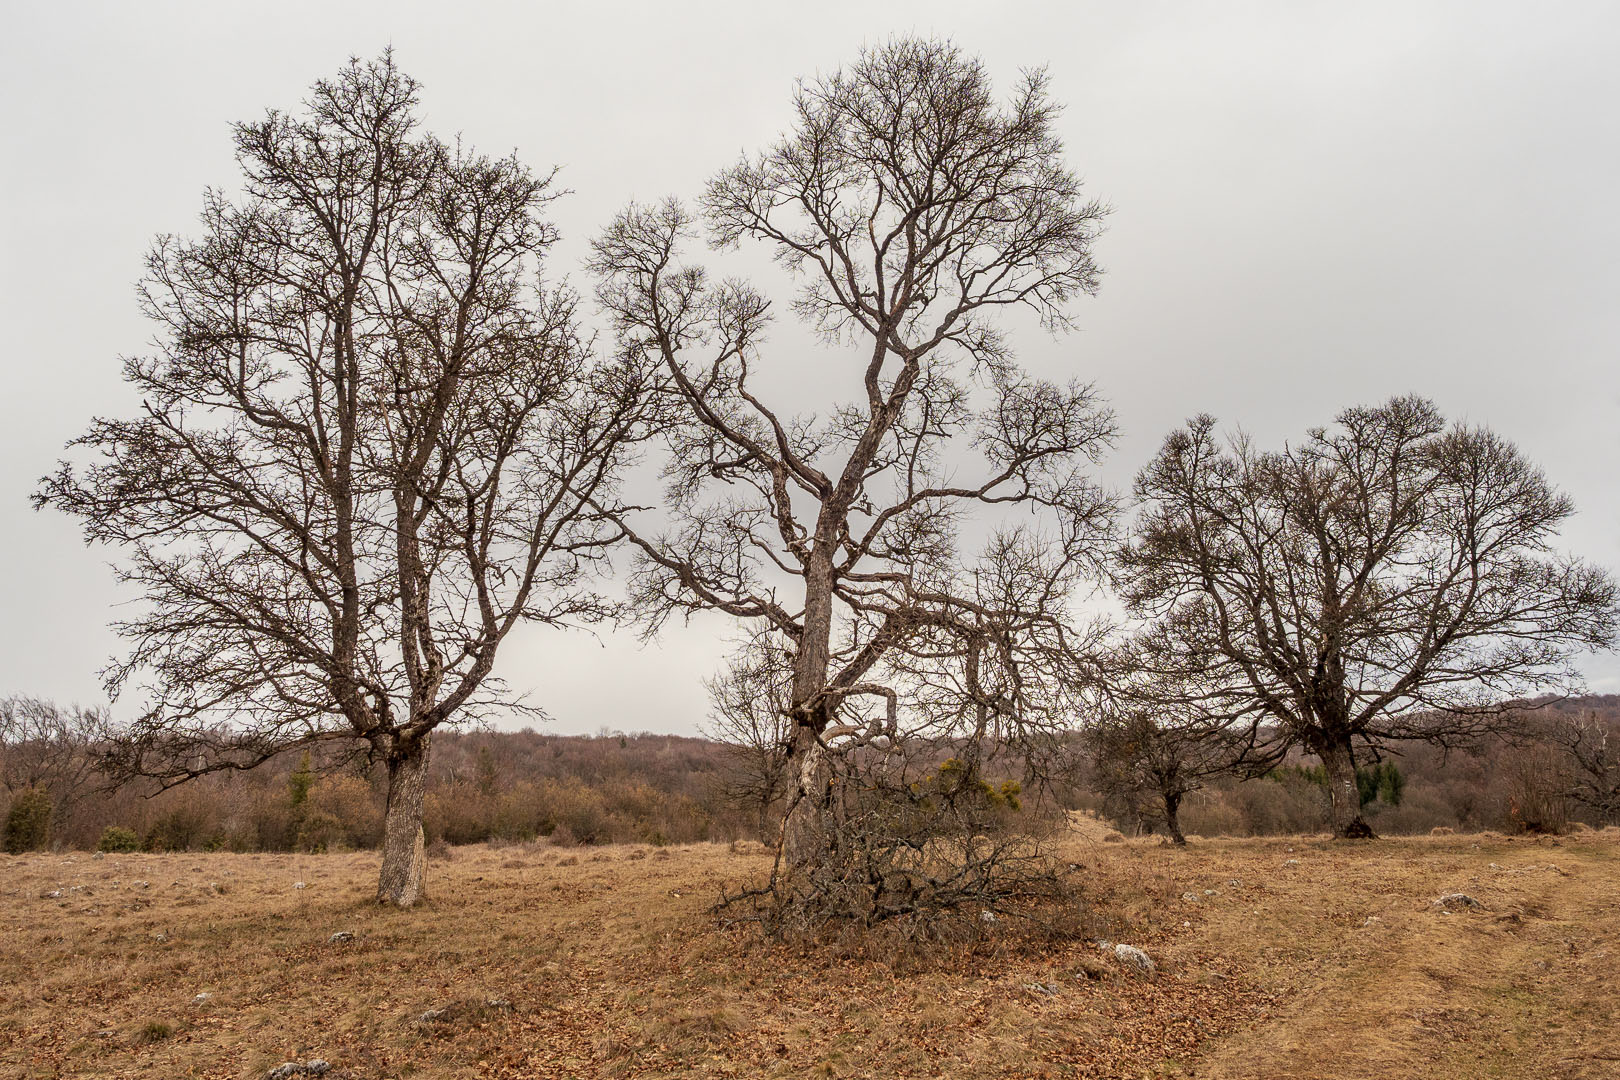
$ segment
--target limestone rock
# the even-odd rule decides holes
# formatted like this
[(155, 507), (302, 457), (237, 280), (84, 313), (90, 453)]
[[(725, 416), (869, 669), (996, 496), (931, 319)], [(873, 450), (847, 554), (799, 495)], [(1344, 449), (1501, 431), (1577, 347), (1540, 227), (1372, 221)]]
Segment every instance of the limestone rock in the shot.
[(1150, 978), (1156, 976), (1156, 964), (1146, 952), (1136, 947), (1120, 943), (1112, 946), (1113, 955), (1116, 961)]

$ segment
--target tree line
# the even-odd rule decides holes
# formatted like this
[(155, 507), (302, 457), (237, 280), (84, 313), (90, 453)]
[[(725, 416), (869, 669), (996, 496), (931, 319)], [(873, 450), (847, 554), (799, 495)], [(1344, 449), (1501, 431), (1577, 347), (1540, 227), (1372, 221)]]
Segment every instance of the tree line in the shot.
[[(1021, 310), (1055, 333), (1103, 280), (1095, 252), (1110, 208), (1085, 193), (1054, 127), (1060, 111), (1038, 69), (998, 97), (983, 64), (947, 41), (901, 38), (867, 49), (850, 66), (798, 85), (788, 132), (718, 171), (695, 199), (627, 206), (591, 241), (594, 305), (548, 275), (554, 174), (421, 132), (418, 88), (387, 53), (315, 84), (304, 109), (234, 126), (241, 193), (206, 195), (198, 238), (159, 237), (138, 295), (157, 330), (157, 354), (123, 362), (144, 403), (137, 417), (96, 420), (34, 497), (81, 519), (88, 542), (107, 545), (138, 604), (117, 627), (131, 647), (108, 673), (108, 692), (139, 698), (138, 714), (109, 737), (100, 766), (115, 780), (173, 787), (297, 756), (382, 777), (380, 901), (409, 907), (423, 891), (433, 745), (452, 727), (525, 705), (492, 675), (498, 648), (518, 624), (632, 626), (652, 637), (701, 610), (733, 617), (746, 642), (711, 687), (727, 742), (753, 748), (777, 862), (768, 902), (801, 913), (997, 904), (994, 875), (1035, 859), (1000, 832), (1016, 796), (1058, 785), (1081, 730), (1103, 760), (1174, 759), (1179, 776), (1274, 772), (1303, 750), (1318, 759), (1336, 836), (1372, 836), (1356, 772), (1405, 742), (1463, 745), (1521, 730), (1525, 701), (1577, 690), (1576, 652), (1613, 647), (1618, 609), (1613, 577), (1553, 546), (1574, 506), (1507, 440), (1410, 396), (1350, 409), (1275, 452), (1200, 415), (1169, 436), (1127, 496), (1095, 481), (1117, 424), (1095, 385), (1039, 379), (1020, 366), (1008, 316)], [(708, 266), (698, 244), (769, 253), (793, 281), (789, 298)], [(807, 356), (775, 343), (769, 331), (785, 313), (822, 343)], [(1086, 617), (1078, 600), (1101, 589), (1120, 598), (1123, 618)], [(831, 390), (818, 412), (779, 385), (788, 373)], [(663, 484), (655, 506), (637, 484), (654, 471)]]
[[(645, 844), (774, 840), (783, 805), (785, 750), (703, 737), (605, 732), (595, 736), (559, 736), (529, 731), (444, 732), (436, 745), (423, 812), (428, 851), (466, 843)], [(366, 850), (381, 846), (387, 772), (361, 758), (346, 761), (321, 751), (292, 751), (252, 772), (214, 775), (162, 792), (152, 780), (109, 787), (98, 768), (111, 734), (99, 713), (17, 698), (0, 701), (0, 845), (4, 850), (305, 851)], [(1357, 770), (1362, 810), (1381, 832), (1399, 835), (1443, 830), (1551, 833), (1620, 824), (1620, 697), (1577, 698), (1534, 711), (1515, 734), (1491, 736), (1456, 751), (1420, 742)], [(989, 774), (996, 787), (1018, 792), (1016, 817), (1028, 820), (1076, 809), (1097, 813), (1128, 835), (1252, 836), (1322, 832), (1332, 827), (1325, 770), (1300, 753), (1262, 773), (1166, 768), (1163, 759), (1103, 752), (1094, 737), (1075, 737), (1062, 770), (1062, 783), (1025, 791), (1013, 771)]]

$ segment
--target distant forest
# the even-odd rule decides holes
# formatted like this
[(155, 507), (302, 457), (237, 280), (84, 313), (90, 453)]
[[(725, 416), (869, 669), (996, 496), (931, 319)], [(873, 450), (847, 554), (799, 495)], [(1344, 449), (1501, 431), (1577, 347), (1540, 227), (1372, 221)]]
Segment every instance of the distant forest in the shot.
[[(529, 730), (444, 732), (435, 740), (424, 824), (432, 851), (470, 843), (547, 841), (560, 845), (772, 840), (779, 813), (781, 755), (771, 747), (745, 747), (698, 737), (607, 731), (594, 736), (562, 736)], [(296, 751), (252, 772), (211, 774), (165, 791), (148, 780), (108, 790), (96, 767), (95, 714), (53, 710), (56, 732), (18, 738), (17, 699), (11, 699), (12, 735), (0, 744), (0, 809), (7, 851), (46, 849), (317, 851), (374, 848), (380, 843), (386, 794), (386, 771), (362, 758)], [(1620, 694), (1569, 699), (1527, 713), (1517, 738), (1495, 736), (1448, 749), (1417, 741), (1378, 756), (1364, 746), (1357, 755), (1365, 813), (1379, 833), (1392, 835), (1455, 831), (1550, 832), (1615, 823), (1620, 803)], [(1330, 829), (1329, 798), (1321, 772), (1308, 756), (1296, 754), (1258, 778), (1213, 777), (1183, 800), (1180, 825), (1194, 837), (1314, 833)], [(1098, 812), (1129, 835), (1160, 829), (1151, 801), (1126, 798), (1099, 781), (1096, 757), (1078, 732), (1055, 779), (1025, 790), (1020, 812), (1037, 818), (1079, 808)], [(1570, 746), (1571, 720), (1607, 741)]]

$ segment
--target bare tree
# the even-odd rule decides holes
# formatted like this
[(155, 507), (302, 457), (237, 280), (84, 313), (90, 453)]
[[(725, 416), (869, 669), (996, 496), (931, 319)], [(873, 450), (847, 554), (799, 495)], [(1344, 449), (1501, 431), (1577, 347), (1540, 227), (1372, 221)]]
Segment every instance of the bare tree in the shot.
[(724, 671), (706, 682), (711, 702), (711, 716), (705, 734), (729, 748), (729, 767), (725, 788), (730, 798), (757, 811), (760, 837), (771, 836), (772, 815), (789, 787), (788, 754), (792, 733), (788, 697), (792, 666), (790, 656), (767, 635), (749, 641), (727, 663)]
[(212, 770), (250, 768), (290, 748), (339, 739), (386, 763), (389, 787), (379, 900), (407, 907), (422, 894), (424, 860), (420, 822), (431, 732), (510, 698), (490, 673), (501, 641), (524, 618), (563, 625), (607, 612), (584, 576), (614, 532), (602, 520), (639, 407), (634, 371), (623, 364), (593, 366), (576, 330), (574, 295), (542, 284), (539, 264), (557, 234), (539, 215), (555, 194), (551, 174), (536, 175), (513, 158), (494, 160), (416, 132), (417, 85), (387, 55), (315, 84), (304, 117), (277, 113), (233, 128), (245, 195), (207, 194), (200, 240), (160, 237), (148, 258), (142, 306), (159, 327), (158, 354), (123, 364), (144, 405), (135, 419), (98, 419), (75, 444), (100, 458), (45, 479), (35, 499), (82, 517), (87, 541), (117, 546), (120, 580), (139, 591), (145, 606), (117, 627), (133, 647), (106, 675), (112, 692), (145, 678), (151, 705), (122, 739), (117, 771), (175, 783)]
[(763, 626), (791, 651), (792, 790), (781, 841), (788, 870), (813, 864), (828, 851), (825, 819), (834, 798), (829, 753), (893, 735), (903, 689), (884, 666), (926, 632), (946, 633), (1007, 615), (952, 591), (965, 577), (960, 521), (991, 507), (1039, 510), (1058, 523), (1052, 537), (1065, 563), (1081, 561), (1108, 522), (1111, 503), (1080, 471), (1112, 438), (1112, 419), (1087, 385), (1055, 386), (1022, 373), (994, 321), (999, 310), (1030, 308), (1048, 328), (1065, 327), (1068, 301), (1098, 287), (1092, 247), (1105, 212), (1064, 165), (1043, 74), (1029, 73), (1005, 106), (995, 102), (982, 64), (939, 41), (899, 40), (868, 50), (851, 67), (797, 89), (794, 128), (778, 144), (715, 175), (701, 203), (710, 239), (720, 247), (758, 241), (796, 277), (795, 314), (834, 350), (818, 366), (855, 396), (820, 417), (760, 397), (757, 380), (772, 303), (746, 283), (715, 281), (681, 255), (695, 220), (678, 202), (627, 209), (597, 241), (594, 267), (624, 355), (662, 371), (666, 381), (669, 525), (661, 534), (641, 517), (621, 519), (639, 558), (632, 597), (653, 631), (672, 615), (714, 609)]
[(1121, 645), (1109, 660), (1105, 687), (1087, 738), (1094, 758), (1094, 777), (1104, 795), (1139, 818), (1162, 821), (1173, 843), (1186, 844), (1178, 813), (1185, 797), (1216, 777), (1254, 777), (1279, 764), (1288, 744), (1266, 729), (1261, 711), (1249, 700), (1228, 695), (1205, 684), (1203, 658), (1184, 651), (1159, 627)]
[(1241, 435), (1221, 445), (1212, 417), (1198, 417), (1170, 437), (1136, 482), (1144, 506), (1123, 563), (1124, 597), (1137, 615), (1166, 621), (1179, 645), (1198, 657), (1209, 695), (1249, 704), (1286, 739), (1321, 757), (1328, 777), (1336, 836), (1371, 836), (1359, 806), (1352, 740), (1374, 746), (1408, 738), (1451, 744), (1511, 721), (1513, 699), (1579, 685), (1570, 654), (1614, 645), (1617, 615), (1615, 583), (1604, 571), (1550, 548), (1573, 504), (1508, 442), (1489, 430), (1447, 425), (1430, 401), (1399, 397), (1379, 407), (1350, 409), (1297, 445), (1266, 454)]
[(1556, 714), (1550, 721), (1550, 741), (1563, 752), (1568, 779), (1567, 796), (1594, 812), (1603, 824), (1620, 824), (1620, 722), (1590, 709), (1570, 714)]
[(0, 784), (13, 799), (26, 790), (41, 790), (49, 793), (54, 821), (59, 825), (78, 802), (95, 789), (99, 780), (97, 765), (112, 725), (104, 708), (63, 707), (45, 700), (22, 695), (0, 699)]

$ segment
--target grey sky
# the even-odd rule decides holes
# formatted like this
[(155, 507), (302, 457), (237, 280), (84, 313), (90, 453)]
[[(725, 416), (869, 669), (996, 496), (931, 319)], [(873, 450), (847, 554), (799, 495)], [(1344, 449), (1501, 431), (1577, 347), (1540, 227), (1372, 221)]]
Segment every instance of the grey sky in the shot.
[[(116, 360), (148, 341), (131, 287), (153, 234), (192, 231), (203, 187), (235, 185), (227, 124), (298, 104), (310, 82), (391, 43), (403, 68), (422, 82), (426, 127), (539, 167), (560, 163), (572, 195), (554, 207), (565, 236), (553, 273), (578, 270), (588, 240), (626, 200), (694, 195), (708, 174), (784, 130), (794, 78), (829, 71), (891, 32), (939, 33), (982, 55), (1001, 87), (1024, 66), (1048, 65), (1072, 164), (1116, 211), (1098, 252), (1108, 271), (1101, 295), (1076, 307), (1081, 332), (1059, 339), (1026, 333), (1016, 343), (1041, 375), (1094, 379), (1116, 409), (1125, 434), (1103, 477), (1122, 488), (1174, 424), (1206, 410), (1274, 445), (1348, 406), (1413, 391), (1511, 438), (1575, 499), (1581, 513), (1564, 534), (1569, 549), (1620, 569), (1620, 210), (1620, 120), (1620, 7), (1612, 4), (760, 4), (38, 4), (5, 0), (0, 49), (0, 315), (7, 332), (0, 362), (0, 692), (98, 702), (97, 671), (119, 644), (105, 628), (118, 598), (103, 552), (83, 548), (73, 521), (28, 509), (26, 494), (93, 414), (129, 411)], [(633, 638), (526, 631), (507, 644), (501, 671), (556, 718), (554, 730), (693, 730), (706, 707), (698, 679), (717, 667), (728, 625), (713, 618), (643, 649)], [(1592, 690), (1620, 693), (1620, 660), (1608, 655), (1585, 663)]]

